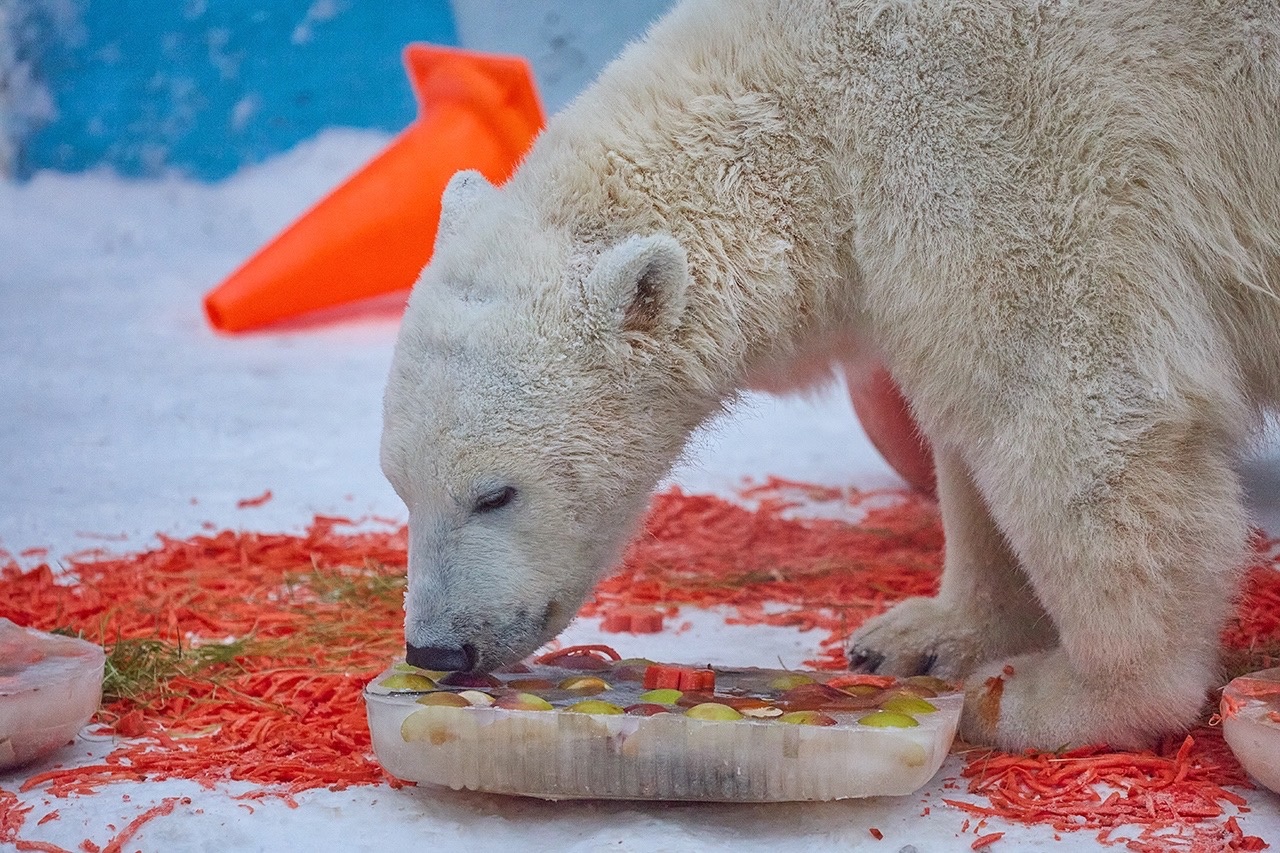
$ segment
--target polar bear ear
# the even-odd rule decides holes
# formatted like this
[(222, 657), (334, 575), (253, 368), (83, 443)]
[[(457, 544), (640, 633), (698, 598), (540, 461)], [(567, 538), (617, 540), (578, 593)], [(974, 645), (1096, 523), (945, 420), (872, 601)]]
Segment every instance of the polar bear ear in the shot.
[(690, 276), (685, 251), (673, 237), (663, 234), (631, 237), (605, 251), (583, 284), (589, 313), (608, 319), (623, 331), (652, 335), (678, 326), (685, 308), (686, 292)]
[(438, 232), (444, 234), (456, 233), (458, 222), (478, 206), (483, 199), (493, 193), (495, 189), (480, 172), (473, 170), (466, 170), (455, 173), (446, 186), (441, 199), (441, 212), (439, 221)]

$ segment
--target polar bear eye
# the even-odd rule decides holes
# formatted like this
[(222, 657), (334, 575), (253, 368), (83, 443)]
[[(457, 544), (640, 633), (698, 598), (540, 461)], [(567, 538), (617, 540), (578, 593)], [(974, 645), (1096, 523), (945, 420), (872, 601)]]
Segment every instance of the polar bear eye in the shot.
[(478, 514), (489, 513), (505, 507), (513, 501), (517, 495), (517, 491), (514, 487), (506, 486), (487, 493), (478, 498), (473, 507), (473, 513)]

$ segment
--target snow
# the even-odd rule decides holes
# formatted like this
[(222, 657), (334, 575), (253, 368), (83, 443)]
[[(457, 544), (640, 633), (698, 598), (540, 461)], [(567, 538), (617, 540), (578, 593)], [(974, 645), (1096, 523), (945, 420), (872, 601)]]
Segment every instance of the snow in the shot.
[[(388, 141), (377, 133), (331, 130), (280, 157), (212, 186), (178, 179), (127, 181), (106, 173), (38, 175), (27, 184), (0, 183), (0, 443), (0, 546), (14, 552), (43, 545), (56, 555), (98, 545), (127, 550), (146, 546), (154, 533), (191, 534), (204, 522), (241, 529), (300, 531), (316, 512), (403, 518), (404, 511), (377, 468), (380, 403), (402, 296), (325, 322), (237, 337), (218, 336), (202, 321), (200, 297), (271, 235)], [(57, 799), (32, 790), (24, 837), (78, 849), (81, 838), (103, 841), (163, 797), (188, 797), (174, 811), (145, 825), (129, 849), (193, 851), (451, 849), (510, 846), (520, 849), (797, 851), (815, 848), (890, 851), (967, 849), (975, 835), (960, 833), (963, 815), (941, 803), (961, 764), (953, 756), (928, 788), (911, 797), (822, 804), (751, 806), (621, 803), (550, 803), (423, 788), (307, 792), (294, 810), (277, 801), (246, 803), (231, 798), (247, 789), (229, 783), (211, 791), (183, 782), (113, 784), (96, 795)], [(749, 396), (733, 415), (701, 435), (673, 478), (687, 489), (730, 494), (742, 478), (774, 474), (821, 483), (873, 487), (899, 484), (862, 436), (845, 396), (836, 389), (807, 400)], [(729, 626), (716, 612), (680, 614), (690, 630), (627, 640), (627, 654), (720, 662), (794, 665), (815, 653), (818, 636), (785, 629)], [(1270, 532), (1280, 532), (1280, 462), (1272, 445), (1244, 470), (1260, 518)], [(984, 830), (1008, 832), (996, 850), (1095, 849), (1091, 833), (1053, 841), (1051, 832), (992, 823)], [(11, 790), (53, 763), (90, 762), (108, 752), (110, 743), (83, 739), (53, 760), (0, 776), (0, 788)], [(1280, 841), (1280, 800), (1265, 792), (1248, 792), (1252, 812), (1240, 819), (1244, 831)], [(567, 641), (620, 640), (580, 621), (564, 635)], [(274, 497), (258, 508), (236, 509), (236, 501), (271, 489)], [(54, 808), (60, 818), (37, 825)]]

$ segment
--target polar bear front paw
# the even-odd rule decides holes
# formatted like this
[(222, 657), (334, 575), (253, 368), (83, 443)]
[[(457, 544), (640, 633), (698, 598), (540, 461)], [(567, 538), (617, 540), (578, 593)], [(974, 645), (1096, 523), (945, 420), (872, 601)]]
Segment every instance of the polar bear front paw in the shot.
[(1007, 643), (1000, 641), (999, 627), (988, 620), (958, 609), (936, 598), (915, 597), (902, 601), (883, 614), (869, 620), (853, 635), (847, 648), (850, 669), (865, 672), (878, 672), (902, 676), (927, 674), (949, 679), (963, 678), (985, 660), (1006, 651)]
[(1148, 748), (1158, 733), (1183, 730), (1193, 723), (1204, 704), (1214, 671), (1213, 658), (1193, 655), (1162, 660), (1138, 676), (1115, 678), (1083, 678), (1061, 647), (983, 664), (968, 680), (960, 733), (967, 742), (987, 745), (1014, 752), (1030, 748), (1047, 750), (1101, 743), (1117, 748)]

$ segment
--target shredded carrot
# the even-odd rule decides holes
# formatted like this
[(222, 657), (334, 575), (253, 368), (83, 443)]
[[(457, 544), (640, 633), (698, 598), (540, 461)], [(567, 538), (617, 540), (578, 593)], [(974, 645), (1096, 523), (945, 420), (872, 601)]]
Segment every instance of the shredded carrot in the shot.
[(610, 633), (623, 633), (648, 634), (661, 632), (663, 628), (664, 616), (658, 609), (650, 607), (620, 607), (607, 614), (601, 623), (601, 630)]
[(16, 793), (0, 788), (0, 842), (7, 842), (11, 843), (17, 840), (17, 834), (25, 821), (27, 814), (34, 808), (30, 806), (25, 806), (21, 804)]
[[(110, 697), (99, 718), (127, 738), (99, 763), (34, 774), (21, 787), (54, 796), (94, 793), (114, 781), (182, 778), (209, 787), (231, 779), (258, 786), (239, 798), (248, 803), (272, 796), (296, 808), (296, 795), (306, 790), (376, 784), (402, 786), (374, 762), (359, 694), (365, 683), (401, 654), (406, 530), (343, 532), (348, 519), (319, 516), (303, 536), (217, 531), (180, 540), (161, 536), (159, 548), (117, 557), (95, 548), (62, 560), (63, 573), (43, 563), (25, 571), (11, 555), (0, 556), (0, 614), (22, 625), (81, 634), (114, 652), (133, 643), (153, 643), (181, 664), (148, 687)], [(622, 608), (660, 608), (671, 617), (684, 605), (728, 608), (733, 623), (783, 625), (820, 632), (813, 667), (844, 668), (843, 644), (861, 622), (904, 597), (936, 591), (943, 541), (935, 504), (915, 496), (867, 493), (772, 480), (746, 490), (754, 508), (672, 490), (655, 497), (642, 534), (628, 549), (620, 572), (602, 582), (581, 613), (602, 618)], [(1133, 849), (1260, 849), (1261, 840), (1244, 834), (1229, 811), (1245, 803), (1230, 788), (1249, 786), (1216, 727), (1201, 726), (1191, 740), (1173, 739), (1150, 753), (1115, 753), (1096, 747), (1057, 755), (974, 752), (964, 771), (971, 801), (945, 800), (968, 815), (1072, 831), (1107, 832), (1126, 824), (1142, 831), (1124, 842)], [(1224, 645), (1261, 669), (1280, 645), (1280, 572), (1276, 571), (1277, 543), (1259, 538), (1236, 614), (1223, 635)], [(0, 788), (0, 844), (39, 844), (19, 837), (31, 806)], [(860, 523), (791, 517), (791, 510), (817, 501), (844, 504), (860, 512)], [(543, 659), (620, 657), (607, 645), (559, 649)], [(150, 810), (121, 830), (134, 832), (161, 811)], [(86, 839), (80, 848), (90, 853), (105, 849)]]
[[(967, 813), (1027, 824), (1047, 824), (1058, 830), (1109, 830), (1126, 825), (1143, 826), (1141, 834), (1129, 844), (1131, 849), (1170, 849), (1177, 838), (1216, 844), (1222, 839), (1223, 826), (1201, 821), (1225, 816), (1224, 802), (1241, 807), (1245, 800), (1224, 789), (1226, 785), (1248, 787), (1249, 783), (1215, 729), (1203, 727), (1180, 741), (1167, 738), (1158, 751), (1141, 753), (1117, 753), (1098, 747), (1074, 750), (1061, 756), (1035, 752), (1019, 756), (985, 752), (970, 760), (961, 775), (970, 780), (968, 792), (986, 797), (988, 806), (948, 799), (944, 802)], [(1204, 849), (1249, 849), (1238, 845)], [(1111, 790), (1105, 799), (1099, 791)]]
[(146, 823), (158, 817), (168, 815), (173, 812), (176, 805), (181, 804), (186, 805), (191, 803), (190, 799), (186, 797), (165, 797), (159, 803), (140, 814), (126, 826), (102, 849), (102, 853), (122, 853), (123, 845), (131, 839), (142, 827)]
[(1003, 838), (1005, 832), (994, 832), (978, 837), (971, 845), (971, 849), (976, 850), (983, 849), (993, 844)]
[(244, 498), (237, 500), (236, 505), (239, 509), (258, 507), (263, 505), (270, 501), (273, 497), (273, 493), (269, 488), (260, 495), (249, 498)]
[[(821, 653), (804, 665), (825, 669), (846, 669), (845, 641), (864, 620), (906, 596), (935, 593), (941, 564), (942, 537), (935, 503), (915, 495), (835, 489), (772, 478), (742, 492), (758, 506), (753, 510), (707, 495), (688, 495), (676, 488), (655, 496), (641, 536), (629, 548), (620, 571), (600, 582), (581, 615), (604, 616), (620, 607), (640, 605), (690, 605), (702, 608), (727, 607), (733, 612), (726, 620), (731, 624), (788, 626), (825, 633), (818, 643)], [(834, 519), (789, 518), (788, 509), (816, 500), (829, 501), (859, 509), (864, 519), (857, 525)]]
[(14, 850), (20, 853), (51, 853), (72, 853), (62, 847), (49, 842), (21, 839), (14, 842)]
[[(943, 801), (967, 814), (998, 817), (1014, 823), (1048, 825), (1059, 831), (1096, 830), (1104, 843), (1122, 843), (1138, 853), (1161, 853), (1172, 850), (1262, 850), (1268, 846), (1262, 838), (1245, 835), (1228, 809), (1246, 810), (1246, 800), (1229, 789), (1253, 787), (1222, 738), (1218, 714), (1207, 714), (1201, 724), (1184, 738), (1165, 738), (1157, 749), (1147, 752), (1115, 752), (1102, 747), (1083, 748), (1060, 755), (1037, 753), (1014, 755), (977, 751), (963, 770), (970, 793), (985, 798), (989, 805), (951, 800)], [(1274, 652), (1280, 642), (1280, 573), (1277, 569), (1277, 541), (1257, 537), (1255, 543), (1256, 562), (1248, 572), (1236, 615), (1223, 633), (1223, 643), (1229, 654), (1243, 655), (1246, 667), (1255, 669), (1275, 665)], [(1120, 826), (1141, 827), (1135, 838), (1110, 838), (1110, 833)], [(1226, 717), (1238, 710), (1228, 701), (1222, 713)]]

